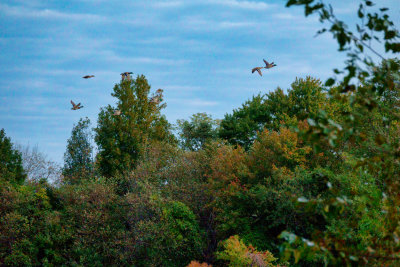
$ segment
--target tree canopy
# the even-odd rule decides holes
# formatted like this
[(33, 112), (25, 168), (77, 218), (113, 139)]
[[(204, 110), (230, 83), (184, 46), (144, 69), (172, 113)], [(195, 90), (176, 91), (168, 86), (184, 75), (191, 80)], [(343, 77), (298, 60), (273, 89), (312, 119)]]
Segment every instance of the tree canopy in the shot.
[[(98, 123), (95, 129), (95, 140), (98, 147), (97, 162), (102, 175), (109, 177), (128, 170), (132, 170), (136, 164), (138, 159), (144, 154), (147, 146), (154, 141), (159, 141), (174, 142), (174, 138), (171, 132), (171, 126), (160, 112), (166, 105), (162, 101), (162, 90), (158, 91), (153, 97), (159, 99), (159, 101), (152, 101), (149, 96), (150, 90), (150, 86), (146, 78), (142, 74), (134, 79), (126, 79), (115, 85), (112, 96), (117, 98), (116, 108), (109, 105), (101, 110), (98, 117)], [(114, 115), (116, 109), (122, 113), (119, 115)]]
[(100, 109), (95, 134), (98, 151), (95, 163), (90, 160), (91, 155), (89, 120), (80, 120), (74, 127), (68, 141), (64, 171), (67, 182), (55, 185), (43, 180), (25, 180), (20, 153), (14, 150), (3, 129), (0, 133), (0, 265), (17, 266), (217, 266), (400, 266), (400, 210), (400, 138), (400, 61), (396, 58), (387, 59), (379, 54), (380, 61), (375, 63), (367, 53), (378, 54), (368, 42), (376, 37), (387, 52), (400, 53), (399, 34), (384, 7), (371, 9), (372, 1), (360, 0), (357, 15), (362, 22), (356, 27), (357, 37), (346, 24), (335, 16), (333, 8), (322, 1), (304, 0), (287, 0), (286, 4), (303, 6), (306, 16), (314, 14), (330, 25), (319, 32), (331, 32), (341, 51), (347, 51), (348, 58), (344, 70), (334, 69), (335, 76), (324, 82), (312, 77), (296, 78), (286, 91), (278, 87), (273, 91), (258, 94), (224, 117), (220, 124), (205, 113), (198, 113), (186, 120), (178, 120), (178, 142), (172, 134), (172, 127), (161, 112), (165, 105), (161, 88), (151, 95), (149, 83), (143, 75), (123, 80), (114, 86), (115, 104)]
[(11, 143), (11, 139), (6, 136), (4, 129), (0, 129), (0, 179), (11, 182), (12, 183), (19, 184), (23, 183), (26, 178), (26, 174), (23, 168), (21, 154), (18, 150), (13, 148), (13, 144)]
[(86, 119), (80, 119), (78, 123), (73, 127), (70, 138), (67, 142), (67, 149), (64, 155), (64, 164), (63, 171), (64, 181), (71, 184), (76, 183), (80, 183), (82, 179), (86, 179), (93, 174), (93, 156), (92, 135), (90, 127), (90, 121), (87, 117)]

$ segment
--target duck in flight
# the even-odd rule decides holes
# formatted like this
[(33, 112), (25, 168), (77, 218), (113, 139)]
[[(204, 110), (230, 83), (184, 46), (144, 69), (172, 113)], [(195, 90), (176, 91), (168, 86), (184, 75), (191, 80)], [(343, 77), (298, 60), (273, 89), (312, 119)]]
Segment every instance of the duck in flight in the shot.
[(256, 67), (252, 69), (252, 73), (254, 73), (256, 71), (258, 72), (261, 77), (262, 75), (261, 69), (266, 68), (264, 69), (269, 69), (273, 67), (277, 66), (274, 62), (270, 63), (268, 63), (264, 58), (263, 60), (266, 66), (264, 67)]
[(129, 82), (131, 78), (130, 75), (134, 73), (132, 72), (124, 72), (120, 74), (122, 76), (122, 80), (123, 82), (126, 78)]
[(96, 77), (93, 75), (87, 75), (85, 76), (81, 77), (85, 79)]
[(83, 106), (81, 106), (81, 103), (75, 104), (72, 100), (70, 101), (73, 107), (72, 106), (71, 110), (77, 110), (83, 108)]

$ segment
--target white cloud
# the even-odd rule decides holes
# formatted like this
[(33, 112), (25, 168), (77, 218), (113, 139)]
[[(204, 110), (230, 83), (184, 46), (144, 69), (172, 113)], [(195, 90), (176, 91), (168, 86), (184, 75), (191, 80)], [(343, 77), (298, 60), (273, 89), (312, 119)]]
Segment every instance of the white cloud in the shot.
[(251, 27), (257, 24), (253, 22), (244, 21), (240, 21), (236, 22), (232, 21), (223, 21), (219, 23), (219, 27), (223, 29), (228, 28), (238, 28), (247, 27)]
[(183, 1), (163, 1), (161, 2), (156, 2), (152, 3), (152, 7), (157, 8), (171, 8), (180, 7), (184, 5)]
[(237, 28), (247, 28), (257, 26), (256, 22), (250, 21), (237, 21), (221, 20), (221, 21), (213, 19), (209, 19), (199, 16), (187, 16), (182, 18), (181, 24), (187, 29), (201, 31), (212, 31), (227, 30)]
[(96, 22), (101, 22), (106, 20), (106, 18), (98, 15), (93, 14), (81, 13), (67, 13), (49, 9), (37, 9), (27, 8), (19, 6), (12, 6), (0, 4), (0, 13), (3, 13), (9, 16), (24, 18), (50, 19), (63, 20), (73, 20), (91, 22), (91, 23)]
[(229, 0), (207, 0), (209, 1), (204, 1), (205, 3), (216, 4), (227, 6), (234, 8), (249, 9), (258, 10), (262, 10), (269, 9), (272, 5), (263, 2), (255, 1), (249, 1)]
[(137, 57), (123, 56), (115, 54), (113, 51), (103, 51), (101, 52), (100, 53), (102, 58), (106, 61), (112, 62), (115, 63), (138, 64), (142, 64), (163, 65), (174, 66), (178, 65), (182, 65), (190, 61), (183, 59), (170, 59), (154, 57)]
[(163, 86), (166, 92), (171, 91), (181, 91), (185, 92), (190, 91), (198, 91), (203, 89), (205, 89), (199, 86), (175, 85), (166, 85), (164, 86)]
[(253, 10), (265, 10), (271, 8), (273, 5), (258, 1), (232, 0), (197, 0), (199, 1), (193, 0), (189, 0), (185, 2), (183, 1), (161, 1), (152, 3), (152, 7), (159, 8), (173, 8), (186, 6), (193, 5), (217, 5), (224, 6), (232, 8), (246, 9)]
[[(294, 16), (293, 14), (286, 12), (288, 13), (276, 13), (272, 15), (273, 18), (285, 20), (291, 20), (298, 19), (301, 17), (299, 16)], [(304, 18), (303, 16), (302, 18)]]
[(181, 105), (195, 107), (200, 107), (215, 106), (219, 104), (219, 103), (215, 101), (211, 101), (199, 99), (197, 98), (193, 99), (189, 99), (185, 98), (186, 99), (180, 98), (171, 98), (173, 99), (168, 99), (168, 103), (180, 103)]

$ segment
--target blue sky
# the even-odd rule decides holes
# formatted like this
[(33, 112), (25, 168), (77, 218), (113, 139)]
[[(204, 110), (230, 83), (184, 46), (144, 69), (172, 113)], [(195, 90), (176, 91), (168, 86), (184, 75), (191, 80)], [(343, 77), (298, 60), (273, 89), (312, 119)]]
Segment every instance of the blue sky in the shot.
[[(51, 1), (29, 0), (1, 0), (0, 6), (0, 126), (14, 142), (24, 145), (36, 145), (54, 161), (62, 163), (67, 140), (73, 125), (82, 117), (89, 117), (95, 127), (99, 108), (115, 102), (111, 95), (114, 84), (119, 82), (121, 72), (128, 71), (147, 76), (153, 91), (163, 87), (167, 107), (164, 112), (170, 122), (175, 123), (177, 119), (186, 119), (196, 112), (207, 112), (215, 118), (221, 118), (255, 94), (274, 90), (279, 86), (285, 90), (296, 78), (310, 75), (325, 80), (332, 72), (332, 68), (343, 66), (344, 56), (337, 52), (337, 46), (328, 33), (314, 39), (315, 33), (321, 26), (316, 17), (305, 18), (302, 8), (285, 8), (285, 1), (197, 0), (173, 0), (169, 1), (135, 0), (106, 1), (102, 0), (63, 0)], [(356, 0), (333, 1), (337, 16), (352, 23), (358, 5)], [(279, 66), (266, 72), (263, 77), (251, 73), (251, 67), (262, 66), (262, 58), (273, 61)], [(392, 19), (399, 25), (400, 6), (397, 0), (380, 0), (380, 5), (391, 8)], [(71, 112), (69, 103), (71, 99), (84, 105), (84, 109)], [(96, 78), (87, 80), (80, 78), (87, 74), (94, 74)]]

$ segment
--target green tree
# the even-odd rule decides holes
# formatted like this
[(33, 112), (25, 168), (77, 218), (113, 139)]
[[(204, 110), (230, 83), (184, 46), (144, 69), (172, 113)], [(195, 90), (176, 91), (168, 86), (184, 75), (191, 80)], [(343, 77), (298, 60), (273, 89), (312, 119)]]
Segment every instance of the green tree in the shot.
[(262, 130), (266, 124), (272, 119), (266, 105), (264, 105), (265, 95), (258, 94), (258, 95), (247, 101), (243, 104), (241, 108), (234, 110), (232, 114), (226, 114), (220, 125), (221, 127), (219, 132), (219, 136), (224, 139), (228, 140), (228, 142), (235, 145), (239, 145), (249, 150), (249, 148), (256, 137), (258, 132)]
[(334, 114), (338, 108), (335, 99), (328, 98), (327, 93), (323, 91), (322, 82), (317, 79), (308, 76), (304, 79), (297, 79), (291, 84), (291, 88), (287, 89), (287, 94), (279, 87), (274, 91), (264, 95), (260, 94), (245, 102), (241, 108), (234, 110), (232, 114), (226, 114), (224, 118), (221, 122), (221, 127), (219, 133), (220, 137), (227, 140), (231, 144), (243, 146), (247, 151), (256, 138), (258, 132), (260, 132), (265, 128), (271, 130), (278, 130), (282, 126), (296, 126), (298, 121), (307, 119), (307, 118), (316, 116), (322, 107), (330, 114)]
[[(400, 33), (389, 16), (387, 7), (377, 8), (372, 0), (360, 0), (357, 12), (359, 20), (354, 28), (357, 32), (352, 32), (345, 22), (337, 18), (331, 5), (327, 4), (323, 1), (305, 0), (287, 0), (287, 6), (297, 5), (304, 6), (305, 15), (317, 14), (321, 22), (329, 24), (317, 33), (330, 32), (339, 45), (339, 51), (346, 51), (348, 57), (344, 69), (334, 69), (334, 73), (341, 76), (329, 78), (324, 85), (331, 86), (338, 80), (338, 85), (329, 91), (329, 97), (338, 100), (341, 105), (350, 107), (350, 110), (340, 110), (340, 121), (321, 112), (313, 119), (309, 118), (310, 127), (301, 135), (316, 144), (328, 143), (342, 160), (345, 176), (359, 178), (370, 177), (368, 182), (364, 181), (359, 185), (352, 183), (350, 192), (343, 192), (344, 185), (335, 185), (330, 178), (327, 183), (330, 195), (326, 196), (314, 195), (311, 199), (301, 198), (301, 202), (309, 209), (323, 207), (324, 218), (330, 223), (327, 231), (314, 233), (311, 241), (287, 232), (282, 233), (282, 237), (287, 241), (285, 255), (289, 256), (293, 255), (296, 263), (301, 259), (322, 256), (327, 264), (332, 266), (357, 265), (380, 266), (399, 266), (400, 258), (398, 252), (400, 248), (398, 238), (400, 231), (398, 225), (400, 214), (398, 207), (400, 203), (398, 178), (400, 173), (398, 136), (399, 130), (397, 105), (398, 85), (400, 65), (394, 60), (388, 60), (377, 51), (400, 53)], [(371, 184), (371, 180), (380, 190), (359, 190), (360, 187)], [(380, 68), (375, 66), (371, 53), (383, 60)], [(380, 49), (370, 46), (382, 44)], [(343, 148), (338, 144), (347, 144)], [(379, 42), (370, 42), (375, 39)]]
[(218, 135), (218, 120), (213, 120), (211, 116), (204, 113), (196, 113), (191, 116), (189, 120), (178, 120), (177, 122), (179, 129), (179, 134), (181, 141), (181, 146), (185, 149), (195, 151), (201, 149), (206, 143), (216, 139)]
[(64, 155), (64, 162), (63, 173), (65, 182), (72, 184), (80, 183), (81, 180), (89, 177), (93, 172), (93, 156), (92, 158), (93, 148), (91, 143), (92, 139), (92, 135), (90, 127), (90, 121), (87, 117), (86, 119), (80, 119), (78, 123), (73, 127), (70, 138), (67, 142), (67, 149)]
[[(185, 266), (194, 258), (198, 258), (201, 254), (204, 245), (200, 228), (195, 216), (191, 210), (183, 203), (177, 201), (173, 201), (160, 204), (162, 209), (158, 223), (154, 225), (154, 235), (148, 236), (147, 237), (152, 244), (151, 248), (146, 250), (151, 259), (145, 263), (144, 267), (150, 262), (164, 266)], [(170, 250), (174, 251), (172, 254)]]
[[(101, 174), (108, 177), (133, 169), (136, 164), (138, 159), (143, 156), (149, 144), (153, 141), (159, 141), (174, 142), (173, 134), (171, 132), (171, 126), (160, 112), (167, 105), (161, 101), (163, 97), (161, 88), (156, 93), (152, 98), (149, 97), (150, 87), (145, 76), (141, 75), (131, 80), (126, 79), (115, 85), (112, 96), (117, 98), (116, 108), (109, 105), (101, 110), (98, 116), (98, 122), (95, 138), (99, 151), (97, 155), (97, 160)], [(121, 115), (115, 115), (116, 110), (120, 111)]]
[(10, 138), (6, 137), (5, 130), (1, 128), (0, 133), (0, 179), (13, 183), (17, 184), (21, 184), (25, 181), (26, 177), (25, 171), (23, 169), (21, 153), (17, 150), (13, 149), (13, 145), (11, 142)]

